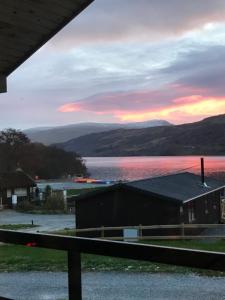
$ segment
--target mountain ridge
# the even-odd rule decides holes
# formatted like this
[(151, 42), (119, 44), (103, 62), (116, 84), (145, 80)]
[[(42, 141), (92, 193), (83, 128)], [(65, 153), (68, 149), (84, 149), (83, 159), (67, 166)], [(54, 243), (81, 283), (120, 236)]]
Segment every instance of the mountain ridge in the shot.
[(39, 142), (48, 145), (55, 143), (59, 143), (68, 141), (72, 139), (92, 133), (104, 132), (122, 128), (144, 128), (154, 126), (161, 126), (163, 125), (168, 126), (172, 126), (172, 124), (164, 120), (149, 120), (151, 121), (128, 123), (107, 123), (87, 122), (51, 127), (40, 127), (27, 129), (23, 131), (30, 139), (33, 142)]
[(138, 129), (118, 129), (106, 132), (89, 134), (69, 141), (65, 143), (57, 144), (56, 146), (67, 151), (75, 151), (84, 156), (124, 156), (167, 155), (225, 155), (225, 114), (221, 115), (210, 117), (197, 122), (171, 126), (162, 126)]

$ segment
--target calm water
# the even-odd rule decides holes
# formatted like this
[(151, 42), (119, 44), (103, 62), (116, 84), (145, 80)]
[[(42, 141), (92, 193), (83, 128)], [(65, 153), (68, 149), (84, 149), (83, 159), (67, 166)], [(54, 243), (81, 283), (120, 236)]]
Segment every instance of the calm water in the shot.
[[(89, 172), (92, 177), (99, 179), (122, 180), (131, 180), (145, 178), (155, 176), (164, 175), (169, 173), (173, 173), (183, 171), (187, 171), (195, 173), (200, 173), (200, 156), (188, 156), (170, 157), (166, 157), (86, 157), (85, 159)], [(212, 156), (208, 157), (205, 157), (205, 171), (207, 175), (213, 172), (225, 172), (225, 156)]]

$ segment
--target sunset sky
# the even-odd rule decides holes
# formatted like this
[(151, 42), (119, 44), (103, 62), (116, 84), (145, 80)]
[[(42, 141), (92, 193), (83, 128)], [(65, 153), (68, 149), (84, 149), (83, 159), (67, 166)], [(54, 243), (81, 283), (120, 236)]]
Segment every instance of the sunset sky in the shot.
[(30, 127), (59, 125), (82, 122), (123, 122), (142, 121), (154, 119), (164, 119), (175, 124), (197, 121), (209, 116), (225, 113), (225, 0), (98, 0), (91, 5), (9, 77), (8, 84), (8, 93), (0, 95), (0, 128), (13, 127), (24, 129)]

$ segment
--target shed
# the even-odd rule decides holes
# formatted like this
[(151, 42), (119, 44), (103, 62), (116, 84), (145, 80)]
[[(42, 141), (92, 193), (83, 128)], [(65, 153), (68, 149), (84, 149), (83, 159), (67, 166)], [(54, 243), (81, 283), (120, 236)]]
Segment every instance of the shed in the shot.
[(221, 198), (224, 192), (225, 184), (213, 178), (205, 177), (205, 182), (202, 184), (201, 176), (186, 172), (184, 173), (174, 174), (124, 183), (116, 185), (77, 197), (75, 202), (76, 224), (76, 228), (92, 228), (104, 226), (107, 227), (124, 226), (153, 225), (179, 224), (183, 223), (190, 224), (194, 223), (201, 224), (219, 223), (221, 220)]
[(0, 205), (1, 205), (12, 208), (13, 204), (13, 197), (15, 197), (15, 195), (18, 202), (25, 200), (29, 200), (30, 201), (33, 197), (34, 193), (34, 189), (36, 186), (36, 184), (34, 180), (20, 169), (17, 170), (13, 172), (9, 172), (0, 174)]

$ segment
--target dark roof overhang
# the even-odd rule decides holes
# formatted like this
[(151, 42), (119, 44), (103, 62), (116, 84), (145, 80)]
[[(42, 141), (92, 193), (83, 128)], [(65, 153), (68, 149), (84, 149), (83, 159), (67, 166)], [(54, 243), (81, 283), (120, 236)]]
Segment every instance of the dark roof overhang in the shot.
[(111, 186), (100, 188), (94, 191), (92, 191), (82, 194), (78, 196), (73, 196), (69, 198), (76, 201), (82, 201), (87, 200), (97, 195), (101, 195), (109, 192), (122, 191), (130, 190), (131, 191), (147, 196), (151, 196), (163, 201), (170, 201), (175, 204), (182, 204), (182, 201), (178, 199), (172, 198), (171, 198), (157, 194), (144, 190), (134, 187), (127, 185), (123, 183), (119, 183)]
[(79, 201), (80, 200), (82, 201), (87, 200), (97, 195), (103, 194), (109, 192), (120, 191), (124, 191), (128, 190), (144, 195), (148, 197), (150, 196), (162, 201), (165, 201), (170, 202), (177, 205), (182, 205), (190, 201), (192, 201), (214, 192), (219, 191), (225, 188), (225, 186), (224, 185), (214, 189), (212, 189), (207, 192), (198, 195), (192, 198), (181, 199), (170, 197), (167, 196), (159, 193), (155, 193), (147, 190), (135, 187), (125, 183), (120, 183), (110, 186), (106, 187), (97, 189), (98, 190), (88, 192), (80, 195), (79, 196), (75, 196), (69, 197), (73, 200)]
[(108, 186), (99, 188), (93, 191), (92, 192), (90, 188), (90, 191), (83, 193), (77, 196), (71, 196), (70, 199), (73, 200), (77, 201), (81, 200), (81, 201), (89, 199), (94, 196), (103, 194), (109, 192), (113, 192), (120, 189), (124, 188), (124, 185), (120, 183), (119, 183)]
[(150, 195), (157, 198), (161, 200), (172, 201), (170, 202), (184, 204), (191, 201), (198, 199), (205, 196), (206, 195), (219, 191), (222, 191), (225, 187), (224, 185), (221, 186), (217, 188), (209, 190), (209, 191), (199, 194), (194, 197), (185, 199), (181, 199), (169, 197), (159, 193), (156, 193), (135, 187), (127, 185), (126, 186), (127, 188), (134, 191), (138, 192), (147, 196), (151, 196)]
[(35, 0), (1, 0), (0, 3), (0, 80), (0, 92), (6, 92), (6, 80), (8, 76), (42, 46), (90, 4), (95, 0)]
[(183, 203), (186, 203), (197, 199), (198, 198), (204, 197), (205, 196), (211, 193), (217, 192), (218, 191), (222, 191), (225, 187), (225, 185), (222, 186), (217, 188), (216, 188), (212, 190), (209, 190), (209, 191), (196, 196), (183, 201)]

